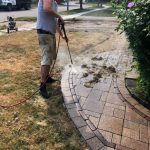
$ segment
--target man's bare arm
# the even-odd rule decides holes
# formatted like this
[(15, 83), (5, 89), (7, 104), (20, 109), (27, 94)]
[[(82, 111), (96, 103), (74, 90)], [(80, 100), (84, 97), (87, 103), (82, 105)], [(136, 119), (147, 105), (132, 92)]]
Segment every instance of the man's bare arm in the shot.
[(61, 18), (59, 19), (63, 20), (61, 16), (59, 14), (52, 10), (52, 0), (43, 0), (43, 7), (44, 11), (53, 16), (57, 18)]

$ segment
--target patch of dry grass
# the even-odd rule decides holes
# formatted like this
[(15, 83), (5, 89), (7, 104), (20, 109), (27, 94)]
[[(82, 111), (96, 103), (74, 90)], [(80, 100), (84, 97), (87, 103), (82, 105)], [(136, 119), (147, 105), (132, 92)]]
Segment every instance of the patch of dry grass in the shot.
[(6, 25), (0, 25), (0, 30), (3, 30), (7, 28)]
[(1, 36), (0, 39), (0, 57), (1, 61), (0, 70), (1, 70), (0, 75), (1, 89), (0, 87), (1, 97), (1, 103), (10, 103), (15, 103), (17, 99), (18, 99), (25, 96), (29, 96), (31, 94), (30, 90), (31, 91), (35, 90), (38, 85), (38, 81), (39, 77), (36, 72), (39, 72), (39, 61), (40, 55), (38, 46), (37, 41), (36, 34), (31, 33), (27, 32), (19, 32), (17, 33), (13, 33), (10, 35)]
[[(63, 106), (63, 102), (62, 95), (60, 89), (60, 82), (48, 86), (51, 95), (50, 100), (45, 101), (38, 94), (34, 95), (31, 99), (22, 105), (11, 109), (0, 109), (0, 149), (15, 150), (26, 150), (30, 149), (37, 150), (41, 149), (46, 150), (82, 150), (86, 149), (86, 146), (79, 135), (76, 131), (65, 110)], [(37, 36), (35, 31), (28, 32), (20, 32), (12, 33), (8, 35), (0, 36), (0, 81), (1, 85), (0, 90), (0, 105), (7, 105), (14, 104), (20, 101), (21, 99), (30, 95), (36, 90), (39, 84), (40, 74), (40, 52), (37, 40)], [(54, 71), (54, 73), (57, 78), (60, 78), (60, 71), (61, 69), (58, 64)]]

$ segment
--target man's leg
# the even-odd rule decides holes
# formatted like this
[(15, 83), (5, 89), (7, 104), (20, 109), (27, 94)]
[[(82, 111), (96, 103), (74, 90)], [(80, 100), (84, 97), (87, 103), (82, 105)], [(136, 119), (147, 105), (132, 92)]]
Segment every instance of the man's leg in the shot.
[(47, 91), (46, 87), (46, 83), (52, 83), (53, 81), (51, 77), (49, 77), (50, 66), (51, 66), (53, 58), (53, 52), (52, 54), (53, 48), (53, 41), (52, 43), (53, 37), (52, 39), (51, 35), (50, 35), (44, 34), (46, 35), (39, 35), (39, 40), (40, 46), (42, 50), (41, 66), (41, 78), (40, 93), (44, 98), (49, 98), (50, 96)]
[(49, 74), (50, 69), (50, 65), (41, 65), (41, 83), (46, 83), (46, 80)]
[(40, 89), (40, 93), (44, 98), (48, 99), (50, 96), (47, 91), (46, 86), (46, 80), (48, 76), (50, 68), (50, 65), (41, 65), (41, 82)]

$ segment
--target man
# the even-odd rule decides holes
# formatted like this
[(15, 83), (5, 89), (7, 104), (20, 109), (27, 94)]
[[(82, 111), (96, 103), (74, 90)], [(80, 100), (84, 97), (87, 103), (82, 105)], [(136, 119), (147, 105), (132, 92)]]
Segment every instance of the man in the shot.
[(37, 27), (36, 25), (38, 35), (39, 43), (41, 50), (41, 56), (42, 54), (41, 63), (41, 80), (40, 89), (40, 93), (42, 97), (47, 99), (50, 97), (47, 91), (46, 87), (46, 83), (51, 83), (55, 80), (50, 77), (49, 75), (50, 67), (52, 66), (53, 62), (56, 58), (56, 43), (55, 34), (57, 29), (59, 33), (62, 37), (62, 34), (57, 24), (57, 19), (61, 20), (63, 23), (63, 19), (57, 12), (57, 3), (60, 3), (61, 0), (39, 0), (38, 5), (38, 10), (37, 23)]

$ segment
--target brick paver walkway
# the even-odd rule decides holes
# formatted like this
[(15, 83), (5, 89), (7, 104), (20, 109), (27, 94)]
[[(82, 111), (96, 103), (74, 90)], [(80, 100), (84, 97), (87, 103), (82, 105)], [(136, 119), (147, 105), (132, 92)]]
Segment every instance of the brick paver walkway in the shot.
[[(84, 65), (80, 66), (73, 66), (71, 67), (67, 66), (62, 75), (62, 79), (61, 83), (62, 91), (64, 98), (64, 102), (69, 114), (75, 125), (89, 146), (93, 150), (112, 150), (116, 149), (121, 150), (150, 150), (149, 145), (149, 139), (150, 133), (149, 120), (150, 112), (145, 108), (144, 108), (133, 99), (130, 96), (124, 85), (124, 75), (126, 71), (130, 69), (130, 65), (132, 60), (131, 54), (127, 51), (116, 50), (116, 51), (105, 52), (94, 55), (89, 58)], [(117, 75), (112, 72), (116, 72), (108, 67), (111, 66), (112, 69), (112, 63), (117, 73)], [(103, 71), (102, 77), (99, 71)]]

